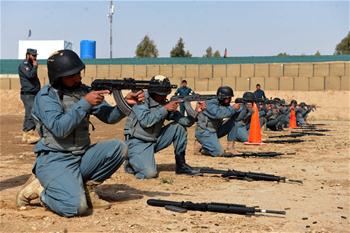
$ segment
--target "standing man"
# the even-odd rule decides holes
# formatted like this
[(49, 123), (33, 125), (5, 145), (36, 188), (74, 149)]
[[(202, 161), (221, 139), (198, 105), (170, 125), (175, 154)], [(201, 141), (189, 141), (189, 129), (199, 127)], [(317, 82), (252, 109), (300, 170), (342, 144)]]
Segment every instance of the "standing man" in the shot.
[(260, 84), (256, 84), (256, 91), (254, 93), (256, 97), (257, 100), (263, 100), (267, 99), (264, 92), (261, 88)]
[[(37, 157), (32, 171), (36, 176), (32, 175), (22, 189), (18, 192), (16, 201), (18, 208), (27, 205), (33, 200), (39, 198), (48, 209), (62, 216), (68, 217), (88, 214), (90, 208), (102, 208), (106, 209), (110, 207), (110, 203), (99, 198), (95, 191), (95, 187), (111, 176), (122, 164), (127, 154), (127, 147), (122, 141), (112, 140), (91, 144), (89, 134), (90, 115), (94, 115), (100, 120), (109, 124), (116, 123), (124, 117), (117, 106), (113, 107), (104, 101), (104, 94), (110, 93), (108, 90), (92, 91), (86, 86), (81, 83), (81, 70), (85, 69), (85, 65), (74, 51), (68, 50), (59, 50), (48, 58), (47, 65), (50, 84), (43, 87), (36, 96), (33, 109), (33, 115), (38, 123), (41, 138), (34, 148)], [(130, 92), (125, 98), (128, 104), (135, 104), (144, 100), (143, 91), (135, 93)]]
[[(194, 94), (193, 90), (191, 88), (187, 87), (187, 82), (186, 80), (182, 80), (181, 85), (181, 87), (180, 87), (176, 90), (175, 95), (183, 96), (187, 96), (191, 94)], [(185, 113), (185, 108), (184, 103), (180, 103), (180, 112), (183, 116)]]
[(35, 95), (39, 92), (40, 88), (40, 82), (38, 78), (37, 71), (38, 67), (37, 56), (37, 49), (28, 48), (26, 54), (26, 60), (22, 61), (18, 68), (21, 86), (20, 97), (24, 105), (25, 111), (25, 115), (23, 125), (23, 129), (22, 142), (31, 144), (38, 142), (39, 138), (35, 133), (35, 123), (31, 117), (31, 113), (34, 101)]

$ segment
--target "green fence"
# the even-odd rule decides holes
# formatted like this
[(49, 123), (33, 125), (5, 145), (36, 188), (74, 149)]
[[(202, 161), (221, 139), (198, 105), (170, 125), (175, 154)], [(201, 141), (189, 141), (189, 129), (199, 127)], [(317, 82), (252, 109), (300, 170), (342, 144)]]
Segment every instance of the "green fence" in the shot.
[[(92, 59), (84, 60), (85, 64), (119, 64), (134, 65), (157, 64), (224, 64), (248, 64), (271, 63), (312, 63), (323, 62), (350, 61), (350, 55), (339, 55), (335, 56), (272, 56), (250, 57), (239, 57), (217, 58), (203, 58), (199, 57), (187, 58), (125, 58), (103, 59)], [(18, 65), (22, 60), (12, 59), (0, 59), (0, 74), (17, 74)], [(39, 60), (39, 64), (46, 64), (46, 60)]]

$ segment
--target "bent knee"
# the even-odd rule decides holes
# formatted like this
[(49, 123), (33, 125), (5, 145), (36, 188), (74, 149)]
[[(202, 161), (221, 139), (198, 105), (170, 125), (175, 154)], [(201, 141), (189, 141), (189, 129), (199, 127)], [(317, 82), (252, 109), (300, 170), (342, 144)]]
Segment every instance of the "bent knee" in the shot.
[(141, 172), (137, 172), (139, 173), (135, 174), (136, 178), (141, 179), (147, 179), (156, 178), (158, 176), (158, 172), (155, 170), (147, 169), (149, 170), (145, 170)]

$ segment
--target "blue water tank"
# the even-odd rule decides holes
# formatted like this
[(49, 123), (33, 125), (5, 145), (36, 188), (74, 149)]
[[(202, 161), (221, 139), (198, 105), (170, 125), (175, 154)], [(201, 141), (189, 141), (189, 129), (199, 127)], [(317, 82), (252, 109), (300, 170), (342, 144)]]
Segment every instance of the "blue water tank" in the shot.
[(95, 59), (96, 57), (96, 41), (92, 40), (81, 40), (80, 43), (80, 58), (83, 59)]

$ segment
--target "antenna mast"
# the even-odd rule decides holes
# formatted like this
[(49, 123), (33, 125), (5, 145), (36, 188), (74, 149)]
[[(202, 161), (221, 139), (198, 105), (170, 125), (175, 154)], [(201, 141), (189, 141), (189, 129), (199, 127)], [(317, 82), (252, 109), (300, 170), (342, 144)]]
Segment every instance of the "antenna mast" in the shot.
[(110, 25), (110, 58), (112, 58), (112, 31), (113, 15), (115, 11), (113, 0), (111, 0), (110, 3), (110, 4), (107, 17), (108, 17)]

